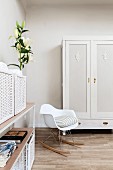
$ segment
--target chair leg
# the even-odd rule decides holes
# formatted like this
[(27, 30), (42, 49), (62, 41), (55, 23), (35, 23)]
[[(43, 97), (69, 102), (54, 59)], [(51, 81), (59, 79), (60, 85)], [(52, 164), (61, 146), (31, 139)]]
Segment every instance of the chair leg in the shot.
[(51, 137), (53, 136), (54, 140), (56, 141), (56, 140), (53, 134), (52, 130), (50, 130), (50, 134), (51, 133), (43, 142), (44, 143)]
[(62, 133), (64, 137), (66, 135), (66, 131), (64, 131)]
[(53, 131), (52, 129), (51, 131), (52, 135), (55, 142), (57, 142), (57, 139), (54, 132)]
[(61, 131), (59, 129), (58, 138), (61, 151), (62, 149), (62, 140)]
[(70, 130), (69, 129), (69, 133), (74, 144), (75, 144), (75, 142)]
[[(70, 153), (69, 151), (63, 151), (61, 148), (62, 141), (61, 132), (59, 131), (57, 136), (53, 131), (54, 130), (51, 130), (51, 134), (43, 141), (39, 141), (40, 144), (44, 147), (52, 151), (64, 156), (67, 157), (66, 153), (67, 154), (71, 154)], [(55, 141), (56, 143), (56, 141), (59, 142), (60, 147), (60, 151), (59, 149), (55, 149), (55, 148), (50, 146), (44, 143), (51, 137), (53, 137)]]

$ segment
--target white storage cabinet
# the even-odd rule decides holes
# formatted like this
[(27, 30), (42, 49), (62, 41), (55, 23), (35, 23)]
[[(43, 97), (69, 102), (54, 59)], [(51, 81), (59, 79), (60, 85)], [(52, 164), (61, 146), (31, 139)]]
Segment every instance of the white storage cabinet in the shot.
[(35, 105), (33, 103), (29, 103), (28, 105), (27, 103), (26, 109), (19, 113), (14, 116), (6, 121), (4, 123), (0, 124), (0, 137), (1, 137), (10, 129), (8, 128), (12, 128), (14, 124), (15, 123), (20, 119), (23, 117), (24, 118), (28, 118), (26, 117), (31, 115), (28, 115), (32, 113), (32, 122), (30, 127), (29, 123), (26, 128), (14, 128), (13, 131), (16, 130), (16, 131), (18, 130), (27, 131), (27, 135), (26, 136), (22, 142), (22, 143), (18, 145), (18, 147), (11, 156), (7, 163), (5, 167), (1, 168), (0, 169), (1, 170), (31, 170), (34, 161), (35, 155)]
[(103, 129), (107, 128), (109, 129), (113, 129), (113, 36), (103, 36), (105, 37), (99, 36), (77, 36), (75, 37), (64, 37), (63, 40), (63, 108), (71, 109), (75, 110), (76, 114), (79, 119), (79, 124), (78, 129)]
[(13, 166), (11, 170), (26, 170), (27, 168), (27, 151), (26, 147), (28, 146), (25, 146), (25, 147), (18, 159), (14, 166)]
[(21, 154), (18, 159), (14, 165), (11, 170), (31, 170), (32, 168), (32, 167), (34, 160), (34, 156), (35, 150), (34, 152), (35, 148), (35, 137), (33, 133), (29, 140), (26, 144)]

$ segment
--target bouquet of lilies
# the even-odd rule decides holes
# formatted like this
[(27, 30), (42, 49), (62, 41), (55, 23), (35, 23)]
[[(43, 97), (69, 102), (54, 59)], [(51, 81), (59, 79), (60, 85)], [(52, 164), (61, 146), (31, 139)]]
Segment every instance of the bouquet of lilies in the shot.
[(16, 21), (16, 26), (14, 30), (14, 36), (10, 36), (9, 39), (12, 38), (16, 39), (15, 40), (14, 45), (10, 47), (14, 47), (18, 53), (19, 57), (18, 58), (19, 64), (10, 64), (8, 65), (13, 65), (19, 67), (20, 71), (21, 70), (23, 69), (25, 64), (26, 64), (33, 59), (32, 56), (33, 53), (31, 49), (31, 40), (29, 38), (25, 38), (23, 35), (23, 33), (28, 32), (26, 31), (30, 31), (23, 28), (25, 28), (25, 21), (23, 21), (21, 25), (17, 22)]

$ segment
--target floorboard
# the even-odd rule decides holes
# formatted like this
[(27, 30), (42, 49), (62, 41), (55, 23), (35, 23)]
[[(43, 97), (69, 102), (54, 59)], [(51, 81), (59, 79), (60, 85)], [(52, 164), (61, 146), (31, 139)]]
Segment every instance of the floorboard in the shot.
[[(36, 132), (36, 142), (35, 159), (32, 170), (113, 170), (113, 135), (111, 131), (106, 132), (108, 131), (97, 133), (100, 131), (90, 131), (86, 133), (85, 132), (79, 133), (75, 131), (72, 134), (74, 140), (80, 142), (85, 144), (79, 148), (65, 144), (63, 144), (63, 150), (66, 150), (72, 152), (66, 157), (65, 157), (42, 147), (38, 142), (40, 140), (44, 140), (49, 134), (49, 129), (43, 128), (38, 129), (37, 127)], [(56, 148), (60, 149), (58, 143), (57, 143), (52, 139), (54, 138), (51, 138), (45, 143)], [(72, 139), (68, 136), (64, 137), (68, 140)]]

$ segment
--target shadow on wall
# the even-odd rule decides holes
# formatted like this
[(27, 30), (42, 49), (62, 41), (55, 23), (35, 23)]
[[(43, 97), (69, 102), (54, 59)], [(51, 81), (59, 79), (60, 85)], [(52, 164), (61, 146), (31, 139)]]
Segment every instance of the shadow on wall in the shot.
[(48, 73), (48, 87), (47, 85), (48, 89), (48, 103), (49, 103), (58, 108), (62, 108), (62, 54), (61, 45), (57, 46), (56, 47), (51, 49), (47, 55), (48, 57), (47, 67)]

